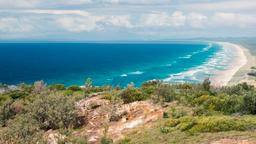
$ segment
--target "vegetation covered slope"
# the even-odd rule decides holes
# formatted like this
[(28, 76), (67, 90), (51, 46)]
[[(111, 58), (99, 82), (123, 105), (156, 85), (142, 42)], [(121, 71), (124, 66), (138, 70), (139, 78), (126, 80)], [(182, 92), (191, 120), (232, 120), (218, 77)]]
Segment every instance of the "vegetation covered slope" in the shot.
[[(83, 113), (77, 109), (77, 104), (81, 99), (89, 98), (92, 93), (99, 93), (111, 106), (111, 115), (108, 122), (115, 122), (120, 120), (126, 113), (119, 114), (115, 112), (115, 108), (122, 105), (136, 102), (137, 101), (150, 101), (156, 105), (161, 106), (164, 110), (162, 117), (156, 122), (154, 122), (152, 127), (140, 129), (127, 134), (123, 140), (113, 141), (108, 135), (108, 130), (105, 130), (99, 143), (170, 143), (189, 143), (204, 142), (212, 138), (222, 136), (235, 136), (240, 137), (247, 136), (246, 139), (256, 139), (254, 132), (256, 125), (256, 88), (245, 83), (227, 87), (215, 88), (210, 86), (210, 81), (206, 79), (202, 84), (175, 84), (171, 85), (158, 81), (145, 82), (140, 88), (135, 88), (132, 84), (124, 88), (106, 86), (98, 87), (93, 86), (91, 80), (87, 80), (83, 88), (76, 86), (66, 87), (60, 84), (52, 85), (47, 85), (42, 81), (37, 82), (33, 85), (20, 84), (15, 88), (10, 89), (3, 85), (4, 90), (0, 95), (0, 143), (47, 143), (46, 134), (50, 131), (58, 132), (61, 136), (58, 137), (58, 143), (87, 143), (87, 138), (76, 133), (81, 131), (90, 121), (87, 116), (89, 113)], [(98, 109), (98, 104), (90, 105), (90, 109)]]

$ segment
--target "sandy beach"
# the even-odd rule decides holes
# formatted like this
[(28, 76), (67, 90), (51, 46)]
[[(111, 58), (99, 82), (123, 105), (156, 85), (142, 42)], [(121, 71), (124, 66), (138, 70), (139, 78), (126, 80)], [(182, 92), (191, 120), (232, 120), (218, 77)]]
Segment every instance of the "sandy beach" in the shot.
[(248, 75), (249, 72), (251, 72), (251, 67), (256, 66), (256, 56), (251, 54), (250, 50), (245, 47), (241, 46), (239, 47), (243, 50), (245, 57), (246, 55), (247, 63), (240, 68), (235, 74), (229, 82), (228, 85), (233, 85), (238, 83), (242, 83), (245, 82), (251, 85), (254, 85), (256, 88), (256, 78)]
[(239, 71), (247, 65), (249, 66), (248, 62), (249, 63), (253, 62), (252, 61), (247, 55), (248, 51), (247, 53), (246, 49), (239, 45), (237, 45), (232, 43), (224, 42), (218, 42), (218, 44), (222, 45), (224, 49), (228, 50), (233, 53), (234, 56), (232, 62), (228, 65), (226, 69), (221, 71), (217, 71), (214, 76), (209, 79), (212, 81), (212, 85), (217, 87), (224, 86), (231, 84), (231, 80), (232, 82), (233, 83), (238, 83), (241, 81), (233, 81), (233, 78), (237, 73)]
[(228, 49), (228, 50), (233, 52), (234, 54), (233, 60), (230, 64), (225, 70), (216, 72), (215, 75), (216, 76), (211, 77), (212, 85), (217, 87), (229, 85), (234, 85), (236, 84), (245, 82), (251, 85), (252, 85), (256, 86), (256, 78), (254, 78), (250, 76), (248, 76), (248, 72), (250, 72), (252, 67), (256, 65), (256, 56), (252, 55), (250, 51), (245, 47), (239, 44), (237, 44), (226, 42), (218, 42), (218, 44), (222, 45), (224, 49)]

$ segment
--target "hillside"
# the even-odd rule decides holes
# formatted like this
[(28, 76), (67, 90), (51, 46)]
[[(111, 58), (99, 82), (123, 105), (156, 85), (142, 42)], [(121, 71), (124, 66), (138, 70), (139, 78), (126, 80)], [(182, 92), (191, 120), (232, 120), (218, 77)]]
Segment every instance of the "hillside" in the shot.
[(92, 81), (88, 78), (83, 88), (76, 86), (66, 87), (60, 84), (51, 85), (47, 85), (42, 81), (35, 82), (34, 85), (21, 84), (14, 87), (9, 87), (5, 85), (1, 85), (0, 103), (1, 107), (0, 112), (0, 122), (1, 126), (0, 131), (0, 143), (47, 143), (51, 144), (64, 143), (70, 143), (79, 144), (90, 143), (95, 144), (100, 143), (105, 144), (114, 143), (118, 143), (122, 144), (127, 143), (133, 144), (144, 143), (204, 143), (218, 144), (231, 143), (246, 143), (244, 144), (256, 143), (256, 136), (255, 132), (256, 126), (256, 88), (245, 83), (233, 86), (216, 88), (211, 86), (208, 78), (201, 84), (166, 84), (160, 81), (153, 81), (145, 82), (141, 87), (137, 88), (131, 84), (124, 88), (114, 87), (108, 86), (96, 87), (92, 85)]

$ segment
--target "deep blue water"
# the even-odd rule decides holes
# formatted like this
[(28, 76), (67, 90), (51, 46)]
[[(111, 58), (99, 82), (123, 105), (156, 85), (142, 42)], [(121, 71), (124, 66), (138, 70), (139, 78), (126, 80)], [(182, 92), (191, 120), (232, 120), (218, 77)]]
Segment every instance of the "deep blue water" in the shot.
[[(118, 43), (114, 44), (110, 43), (30, 43), (0, 43), (0, 83), (11, 84), (15, 84), (23, 82), (28, 83), (32, 83), (37, 80), (44, 80), (47, 84), (56, 83), (62, 83), (66, 85), (83, 85), (86, 78), (92, 78), (94, 85), (105, 85), (107, 84), (115, 86), (117, 85), (124, 86), (132, 82), (137, 86), (138, 86), (145, 81), (155, 79), (165, 79), (171, 76), (177, 76), (196, 67), (203, 65), (209, 61), (217, 52), (221, 50), (220, 46), (216, 44), (203, 43), (193, 43), (186, 42), (182, 43)], [(175, 78), (170, 82), (177, 82), (182, 80), (190, 82), (196, 82), (201, 80), (207, 73), (201, 73), (197, 79), (184, 76), (181, 78)]]

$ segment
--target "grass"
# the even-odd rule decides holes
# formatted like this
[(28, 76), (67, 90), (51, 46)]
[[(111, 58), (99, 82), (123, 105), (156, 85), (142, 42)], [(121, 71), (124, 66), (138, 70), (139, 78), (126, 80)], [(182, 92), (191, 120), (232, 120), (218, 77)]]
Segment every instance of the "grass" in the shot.
[(146, 129), (138, 130), (134, 131), (127, 135), (125, 139), (122, 140), (117, 142), (117, 144), (193, 144), (204, 143), (208, 143), (211, 141), (218, 140), (224, 138), (232, 138), (241, 139), (252, 140), (256, 140), (256, 135), (255, 131), (230, 131), (226, 132), (206, 133), (200, 133), (192, 134), (188, 132), (185, 131), (175, 130), (171, 132), (167, 133), (162, 133), (160, 129), (160, 127), (168, 120), (164, 119), (162, 119), (157, 122), (151, 127)]

